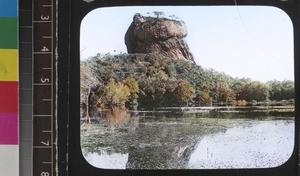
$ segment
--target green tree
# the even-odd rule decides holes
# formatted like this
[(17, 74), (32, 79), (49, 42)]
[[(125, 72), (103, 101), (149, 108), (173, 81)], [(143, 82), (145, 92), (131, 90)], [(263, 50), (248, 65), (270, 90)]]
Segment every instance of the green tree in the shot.
[(197, 94), (195, 99), (197, 107), (198, 106), (206, 106), (211, 105), (212, 101), (212, 97), (209, 96), (209, 93), (202, 91), (201, 92)]
[(109, 107), (120, 106), (121, 106), (125, 105), (125, 102), (128, 101), (130, 94), (130, 90), (127, 86), (122, 83), (117, 83), (112, 79), (103, 87), (103, 91), (104, 99), (107, 103)]
[(267, 82), (270, 88), (270, 100), (278, 100), (276, 101), (285, 100), (294, 99), (294, 82), (290, 81), (282, 81), (282, 82), (274, 80), (275, 81), (271, 81)]
[(154, 15), (156, 15), (157, 18), (159, 18), (163, 16), (164, 16), (164, 12), (158, 11), (153, 11)]
[(187, 105), (189, 101), (193, 101), (192, 100), (195, 96), (195, 90), (193, 86), (186, 81), (182, 81), (184, 80), (180, 81), (174, 91), (174, 95), (177, 102), (179, 106), (183, 105)]
[(286, 80), (288, 81), (283, 81), (281, 82), (283, 89), (283, 99), (281, 100), (287, 100), (296, 98), (295, 97), (295, 91), (294, 82), (290, 81)]
[(159, 72), (155, 74), (152, 76), (145, 76), (140, 78), (139, 82), (140, 86), (139, 99), (139, 104), (144, 107), (154, 107), (166, 105), (166, 102), (169, 102), (167, 94), (170, 92), (173, 92), (175, 85), (174, 87), (175, 82), (174, 79), (170, 79), (163, 71), (159, 71)]
[(215, 102), (220, 103), (227, 103), (225, 104), (232, 102), (234, 99), (235, 101), (235, 96), (234, 92), (230, 89), (228, 84), (225, 82), (216, 82), (214, 85), (213, 89), (211, 91), (212, 96)]
[(236, 96), (236, 100), (244, 100), (248, 102), (255, 101), (264, 101), (268, 100), (269, 96), (269, 86), (265, 84), (258, 81), (252, 81), (248, 79), (240, 79), (233, 84), (232, 88), (234, 91)]
[(81, 78), (80, 85), (81, 105), (82, 113), (84, 117), (85, 115), (90, 123), (91, 112), (94, 106), (92, 99), (93, 94), (95, 94), (95, 91), (101, 84), (94, 74), (92, 70), (86, 63), (82, 63), (80, 67), (80, 80)]
[[(266, 84), (244, 78), (240, 79), (218, 72), (212, 69), (205, 69), (193, 63), (182, 60), (173, 60), (157, 54), (145, 54), (129, 55), (123, 54), (119, 55), (99, 54), (81, 62), (81, 80), (80, 84), (82, 110), (87, 114), (100, 102), (95, 99), (103, 100), (104, 104), (122, 104), (126, 103), (126, 106), (132, 103), (138, 102), (139, 107), (149, 107), (185, 105), (193, 100), (193, 92), (197, 95), (195, 99), (195, 103), (204, 104), (209, 103), (211, 98), (218, 103), (225, 103), (246, 104), (242, 102), (262, 101), (271, 100), (285, 100), (294, 99), (294, 82), (290, 81), (271, 81)], [(194, 91), (190, 91), (192, 96), (185, 96), (186, 91), (182, 90), (189, 90), (188, 87), (192, 87)], [(190, 86), (184, 87), (181, 82), (184, 82)], [(123, 89), (122, 93), (117, 92)], [(111, 86), (112, 90), (107, 89)], [(113, 84), (111, 80), (115, 80)]]
[(233, 90), (235, 94), (235, 98), (237, 101), (240, 100), (246, 100), (248, 99), (249, 91), (249, 82), (247, 80), (243, 80), (244, 79), (240, 80), (237, 80), (234, 84), (233, 82), (232, 89)]
[(253, 81), (248, 84), (248, 92), (249, 90), (247, 101), (249, 102), (254, 100), (259, 102), (260, 101), (267, 101), (269, 97), (269, 87), (266, 85), (258, 81)]
[(124, 85), (128, 87), (129, 89), (130, 94), (129, 99), (129, 101), (128, 99), (130, 105), (137, 105), (138, 94), (139, 90), (139, 86), (137, 81), (133, 78), (130, 77), (128, 78), (124, 81)]

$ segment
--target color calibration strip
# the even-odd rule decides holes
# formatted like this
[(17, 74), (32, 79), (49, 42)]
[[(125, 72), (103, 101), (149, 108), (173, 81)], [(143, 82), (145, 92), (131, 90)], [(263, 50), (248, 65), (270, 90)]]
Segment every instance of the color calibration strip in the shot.
[(19, 84), (18, 79), (18, 14), (17, 12), (18, 4), (17, 0), (0, 0), (0, 167), (1, 175), (14, 176), (19, 176), (19, 151), (18, 118), (18, 88)]

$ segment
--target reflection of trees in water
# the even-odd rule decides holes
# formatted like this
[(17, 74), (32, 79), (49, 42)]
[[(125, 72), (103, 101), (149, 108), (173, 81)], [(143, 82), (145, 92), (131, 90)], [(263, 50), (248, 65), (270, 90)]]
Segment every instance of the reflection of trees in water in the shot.
[(112, 126), (113, 125), (124, 125), (128, 123), (131, 119), (131, 117), (126, 108), (113, 108), (105, 111), (107, 124)]
[[(128, 161), (126, 165), (126, 169), (165, 169), (184, 168), (188, 163), (191, 155), (197, 146), (199, 140), (199, 136), (214, 133), (214, 131), (220, 131), (222, 130), (212, 128), (213, 123), (209, 125), (201, 119), (189, 118), (170, 118), (166, 116), (158, 117), (159, 115), (153, 116), (146, 113), (142, 113), (137, 116), (131, 114), (125, 109), (113, 109), (106, 112), (106, 119), (101, 121), (96, 125), (91, 125), (91, 127), (95, 126), (95, 128), (91, 129), (92, 142), (83, 142), (82, 147), (85, 148), (91, 152), (99, 152), (100, 154), (104, 151), (108, 153), (128, 153)], [(215, 119), (211, 119), (213, 122), (218, 121)]]
[[(140, 123), (135, 132), (138, 134), (138, 141), (134, 142), (128, 151), (129, 156), (126, 166), (127, 169), (175, 169), (186, 168), (193, 153), (197, 147), (202, 137), (208, 134), (214, 134), (220, 132), (226, 132), (226, 126), (220, 126), (221, 122), (217, 122), (217, 119), (212, 119), (211, 124), (205, 122), (200, 119), (182, 119), (166, 118), (165, 121), (148, 123), (147, 120), (143, 119), (144, 123)], [(215, 123), (219, 127), (214, 126)]]
[[(187, 166), (192, 154), (203, 136), (219, 133), (224, 133), (230, 128), (239, 124), (243, 124), (246, 120), (240, 119), (233, 120), (230, 118), (225, 119), (200, 117), (191, 113), (189, 118), (187, 113), (184, 117), (178, 118), (172, 118), (170, 114), (167, 115), (155, 113), (145, 113), (133, 114), (125, 109), (115, 109), (106, 112), (106, 119), (104, 119), (97, 124), (86, 125), (90, 128), (85, 131), (91, 131), (90, 134), (84, 133), (82, 147), (85, 148), (85, 152), (96, 152), (100, 154), (104, 151), (108, 153), (128, 153), (128, 160), (126, 166), (127, 169), (177, 169), (184, 168)], [(248, 127), (248, 122), (241, 127)]]

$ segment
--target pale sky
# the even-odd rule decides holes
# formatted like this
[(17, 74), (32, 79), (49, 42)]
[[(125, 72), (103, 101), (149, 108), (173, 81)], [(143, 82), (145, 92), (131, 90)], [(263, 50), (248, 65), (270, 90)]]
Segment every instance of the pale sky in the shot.
[(130, 24), (135, 13), (139, 13), (145, 16), (148, 16), (147, 12), (160, 11), (164, 12), (165, 16), (175, 15), (180, 20), (184, 21), (189, 35), (185, 39), (197, 64), (205, 68), (212, 68), (217, 71), (224, 72), (230, 76), (242, 78), (243, 77), (264, 82), (271, 80), (294, 80), (294, 54), (293, 31), (292, 23), (288, 15), (283, 11), (275, 7), (261, 6), (228, 6), (224, 7), (212, 6), (184, 6), (171, 6), (167, 7), (157, 6), (149, 6), (143, 7), (124, 7), (102, 8), (97, 9), (89, 13), (83, 20), (81, 25), (80, 42), (80, 51), (81, 59), (85, 59), (98, 53), (109, 53), (114, 54), (127, 53), (124, 36)]

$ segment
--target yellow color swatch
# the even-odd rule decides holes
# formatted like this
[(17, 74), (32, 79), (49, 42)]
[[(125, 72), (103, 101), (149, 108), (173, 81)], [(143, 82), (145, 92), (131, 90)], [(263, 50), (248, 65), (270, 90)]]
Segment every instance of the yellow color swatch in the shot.
[(0, 49), (0, 81), (18, 81), (18, 50), (14, 49)]

